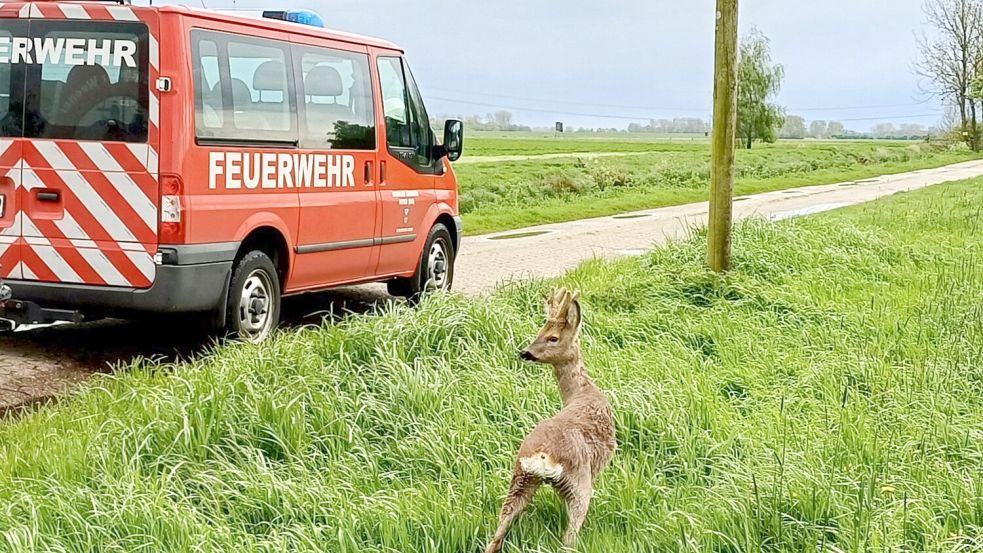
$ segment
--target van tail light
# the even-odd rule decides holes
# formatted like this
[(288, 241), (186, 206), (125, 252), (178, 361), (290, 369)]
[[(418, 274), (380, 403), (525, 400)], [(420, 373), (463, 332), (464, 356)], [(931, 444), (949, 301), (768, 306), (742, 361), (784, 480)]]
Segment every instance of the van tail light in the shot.
[(179, 175), (165, 174), (160, 177), (161, 198), (160, 203), (160, 223), (159, 242), (164, 243), (184, 243), (186, 226), (183, 218), (183, 183)]

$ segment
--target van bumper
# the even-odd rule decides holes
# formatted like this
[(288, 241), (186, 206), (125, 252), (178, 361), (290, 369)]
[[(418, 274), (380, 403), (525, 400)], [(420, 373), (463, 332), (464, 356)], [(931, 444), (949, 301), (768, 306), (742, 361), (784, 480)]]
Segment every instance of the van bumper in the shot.
[(158, 265), (155, 281), (150, 288), (140, 289), (15, 280), (6, 280), (13, 298), (0, 305), (0, 317), (17, 320), (15, 304), (35, 304), (46, 310), (76, 311), (84, 314), (109, 315), (128, 315), (144, 313), (187, 313), (217, 311), (223, 307), (227, 296), (232, 265), (230, 261), (183, 265)]

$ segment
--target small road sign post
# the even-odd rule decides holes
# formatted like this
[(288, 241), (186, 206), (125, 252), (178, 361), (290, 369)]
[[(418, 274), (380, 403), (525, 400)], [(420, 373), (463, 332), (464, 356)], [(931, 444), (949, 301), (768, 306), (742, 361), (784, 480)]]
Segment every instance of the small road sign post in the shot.
[(738, 0), (716, 0), (714, 104), (712, 131), (711, 177), (708, 238), (708, 265), (717, 273), (729, 270), (731, 259), (731, 233), (733, 217), (733, 191), (735, 172), (735, 142), (737, 121), (737, 88)]

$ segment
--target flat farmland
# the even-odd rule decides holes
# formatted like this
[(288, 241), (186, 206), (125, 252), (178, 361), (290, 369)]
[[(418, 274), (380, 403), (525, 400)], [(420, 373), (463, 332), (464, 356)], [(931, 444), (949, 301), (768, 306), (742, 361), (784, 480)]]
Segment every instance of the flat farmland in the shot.
[(592, 152), (637, 152), (670, 151), (682, 149), (698, 144), (708, 147), (710, 140), (702, 135), (677, 134), (669, 135), (659, 135), (624, 133), (579, 133), (563, 135), (556, 135), (552, 133), (500, 132), (479, 132), (466, 135), (465, 148), (465, 159), (475, 156), (537, 155), (563, 153)]
[[(482, 234), (534, 225), (579, 219), (705, 200), (709, 184), (710, 146), (703, 136), (675, 135), (671, 138), (623, 133), (592, 135), (568, 135), (557, 139), (546, 133), (480, 133), (467, 138), (466, 155), (455, 167), (460, 183), (462, 212), (468, 234)], [(737, 196), (802, 186), (855, 181), (881, 175), (942, 166), (978, 158), (968, 150), (918, 142), (867, 141), (783, 141), (738, 151)]]

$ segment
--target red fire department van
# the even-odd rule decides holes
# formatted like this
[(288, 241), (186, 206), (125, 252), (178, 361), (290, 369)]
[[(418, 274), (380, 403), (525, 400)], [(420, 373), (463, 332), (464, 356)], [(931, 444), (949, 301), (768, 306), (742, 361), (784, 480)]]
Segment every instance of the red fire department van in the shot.
[(463, 125), (449, 120), (442, 141), (435, 140), (422, 97), (400, 48), (385, 41), (325, 30), (309, 12), (266, 12), (261, 19), (175, 6), (144, 7), (102, 2), (0, 3), (0, 276), (12, 298), (0, 303), (0, 318), (23, 324), (152, 313), (207, 313), (230, 332), (250, 341), (262, 340), (278, 322), (280, 297), (349, 284), (385, 280), (392, 294), (415, 297), (428, 289), (449, 289), (461, 234), (456, 179), (449, 164), (462, 154)]

